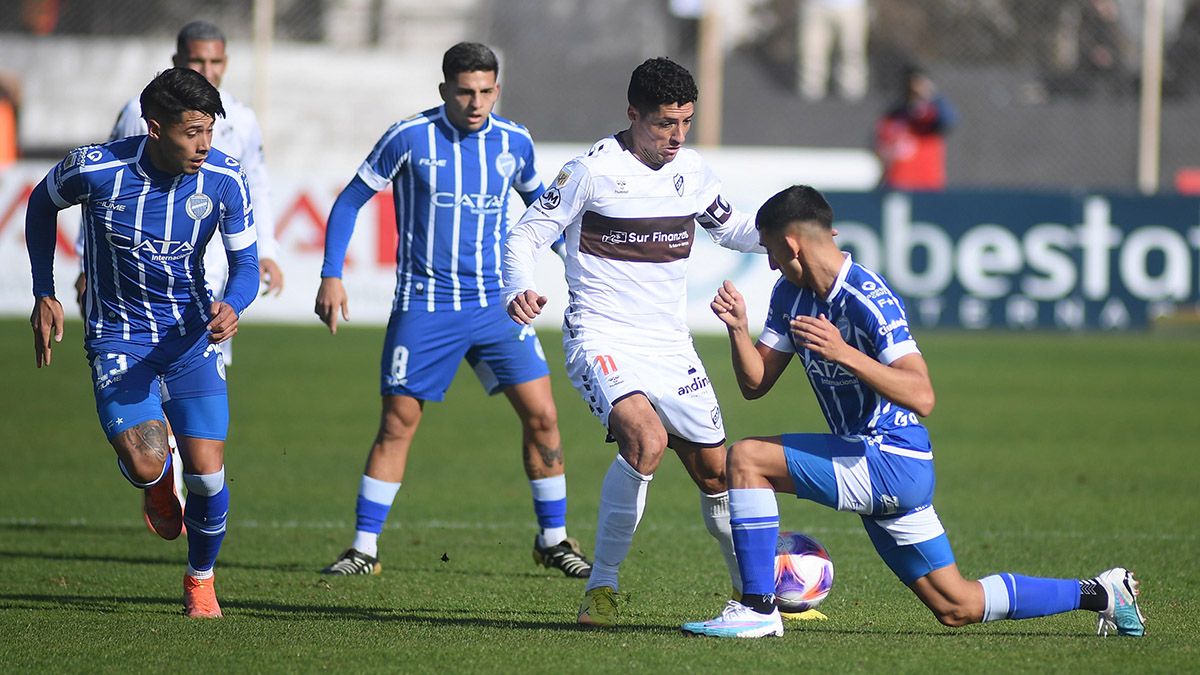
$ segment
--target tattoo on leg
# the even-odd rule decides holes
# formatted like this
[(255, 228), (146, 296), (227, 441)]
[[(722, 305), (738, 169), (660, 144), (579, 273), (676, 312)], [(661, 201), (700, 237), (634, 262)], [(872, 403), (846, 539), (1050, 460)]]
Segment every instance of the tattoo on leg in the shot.
[(539, 455), (544, 465), (548, 468), (563, 464), (563, 453), (561, 447), (548, 447), (537, 443), (536, 447)]
[(132, 454), (138, 454), (151, 457), (158, 461), (165, 462), (169, 449), (165, 424), (159, 420), (151, 420), (134, 426), (121, 434)]

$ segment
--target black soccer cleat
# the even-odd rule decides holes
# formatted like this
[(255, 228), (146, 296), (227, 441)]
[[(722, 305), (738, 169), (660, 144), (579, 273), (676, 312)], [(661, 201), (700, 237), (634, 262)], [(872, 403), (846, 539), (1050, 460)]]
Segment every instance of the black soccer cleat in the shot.
[(321, 574), (334, 575), (377, 575), (381, 573), (382, 565), (378, 559), (361, 552), (353, 548), (349, 548), (334, 562), (320, 571)]
[(535, 536), (533, 548), (533, 558), (536, 563), (548, 568), (553, 568), (562, 571), (566, 576), (576, 578), (587, 578), (591, 575), (592, 564), (585, 556), (578, 542), (574, 539), (569, 537), (558, 544), (543, 548), (538, 546), (538, 537)]

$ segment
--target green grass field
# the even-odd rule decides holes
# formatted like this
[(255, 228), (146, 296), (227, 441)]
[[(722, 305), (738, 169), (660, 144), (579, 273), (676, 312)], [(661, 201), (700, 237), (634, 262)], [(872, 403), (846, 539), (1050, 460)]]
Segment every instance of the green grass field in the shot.
[[(517, 421), (503, 398), (488, 400), (468, 371), (462, 370), (445, 403), (429, 405), (381, 549), (382, 577), (329, 579), (315, 574), (350, 542), (357, 483), (377, 419), (378, 329), (344, 329), (333, 339), (317, 327), (246, 326), (238, 337), (231, 379), (232, 422), (226, 457), (233, 506), (216, 579), (226, 619), (199, 623), (179, 614), (185, 543), (158, 541), (140, 522), (140, 496), (121, 477), (96, 420), (78, 322), (71, 324), (49, 370), (35, 370), (27, 322), (0, 320), (4, 380), (0, 396), (0, 659), (8, 672), (206, 671), (591, 672), (999, 671), (1178, 672), (1200, 670), (1196, 617), (1200, 612), (1197, 441), (1200, 435), (1200, 344), (1194, 336), (990, 334), (920, 335), (939, 396), (930, 420), (939, 474), (936, 503), (965, 574), (979, 576), (1002, 570), (1045, 576), (1089, 576), (1115, 565), (1132, 567), (1142, 579), (1149, 632), (1144, 640), (1095, 638), (1091, 612), (954, 630), (941, 627), (878, 560), (856, 517), (782, 497), (782, 526), (816, 535), (828, 547), (837, 566), (834, 591), (822, 607), (830, 620), (791, 625), (783, 639), (742, 642), (684, 638), (677, 625), (714, 614), (730, 593), (721, 558), (699, 519), (697, 494), (675, 459), (665, 460), (651, 487), (647, 511), (622, 574), (622, 628), (588, 633), (572, 625), (583, 583), (533, 565), (530, 555), (534, 526), (529, 490), (520, 466)], [(568, 468), (571, 531), (591, 552), (600, 481), (615, 451), (563, 376), (558, 334), (542, 334), (554, 375)], [(750, 404), (739, 399), (722, 337), (697, 342), (722, 401), (729, 437), (825, 429), (813, 398), (797, 368), (765, 399)]]

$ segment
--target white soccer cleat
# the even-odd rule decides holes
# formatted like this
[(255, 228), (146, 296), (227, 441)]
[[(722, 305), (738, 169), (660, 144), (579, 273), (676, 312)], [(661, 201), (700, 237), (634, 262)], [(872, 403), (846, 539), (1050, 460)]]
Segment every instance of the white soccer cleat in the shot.
[(1133, 573), (1123, 568), (1113, 568), (1098, 575), (1094, 580), (1106, 589), (1108, 596), (1108, 603), (1106, 609), (1098, 613), (1097, 635), (1106, 636), (1115, 631), (1120, 636), (1143, 637), (1145, 629), (1145, 618), (1137, 604), (1137, 598), (1140, 594), (1140, 584)]
[(730, 638), (756, 638), (773, 636), (778, 637), (783, 636), (783, 626), (781, 616), (777, 608), (770, 614), (761, 614), (735, 600), (730, 600), (719, 616), (709, 621), (686, 623), (681, 628), (685, 634)]

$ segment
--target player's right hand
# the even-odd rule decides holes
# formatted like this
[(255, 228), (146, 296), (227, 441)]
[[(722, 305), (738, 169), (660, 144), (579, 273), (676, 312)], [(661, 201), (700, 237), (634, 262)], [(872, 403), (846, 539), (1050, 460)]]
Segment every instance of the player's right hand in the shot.
[(316, 298), (314, 311), (317, 315), (329, 328), (331, 334), (336, 334), (339, 310), (343, 320), (349, 321), (350, 317), (348, 305), (348, 298), (341, 279), (336, 277), (322, 277), (321, 283)]
[(744, 298), (730, 280), (725, 280), (709, 306), (716, 316), (730, 328), (747, 328), (747, 314)]
[(535, 291), (528, 289), (515, 296), (506, 309), (511, 319), (520, 324), (530, 325), (535, 317), (539, 315), (548, 301), (548, 297), (540, 295)]
[(81, 272), (76, 279), (74, 286), (76, 293), (76, 298), (80, 313), (82, 318), (86, 321), (85, 296), (87, 288), (87, 281), (85, 273)]
[(36, 367), (50, 366), (52, 354), (51, 336), (54, 342), (61, 342), (64, 331), (64, 313), (60, 302), (53, 296), (37, 297), (30, 319), (34, 340)]

